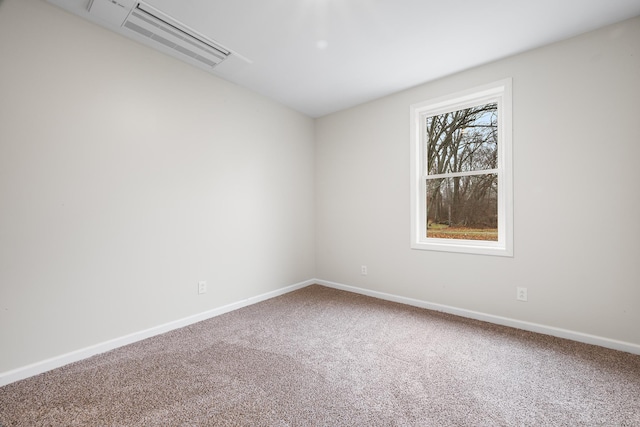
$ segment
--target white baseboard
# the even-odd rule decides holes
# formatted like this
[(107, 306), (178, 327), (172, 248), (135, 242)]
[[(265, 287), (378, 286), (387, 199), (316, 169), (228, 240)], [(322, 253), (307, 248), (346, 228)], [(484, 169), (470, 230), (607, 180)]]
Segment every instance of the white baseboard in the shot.
[(418, 307), (447, 313), (515, 328), (599, 346), (640, 355), (640, 345), (577, 332), (483, 313), (370, 290), (319, 279), (312, 279), (289, 286), (201, 313), (84, 348), (22, 367), (13, 370), (0, 373), (0, 387), (78, 361), (139, 341), (183, 327), (244, 307), (306, 287), (313, 284), (319, 284), (324, 286)]
[(139, 341), (183, 327), (247, 306), (314, 284), (316, 280), (308, 280), (299, 283), (230, 304), (201, 313), (117, 338), (64, 354), (12, 370), (0, 373), (0, 387), (62, 366), (88, 358), (94, 355), (102, 353)]
[(328, 281), (318, 279), (314, 282), (325, 286), (399, 303), (451, 314), (524, 330), (571, 340), (640, 355), (640, 345), (568, 330), (489, 314), (433, 303), (423, 301), (365, 289)]

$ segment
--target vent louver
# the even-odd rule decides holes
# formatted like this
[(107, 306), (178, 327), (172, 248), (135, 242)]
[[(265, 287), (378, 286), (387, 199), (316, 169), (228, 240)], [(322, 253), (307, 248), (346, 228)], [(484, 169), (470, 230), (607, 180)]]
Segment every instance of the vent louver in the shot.
[(125, 22), (123, 27), (127, 28), (177, 51), (182, 54), (191, 57), (212, 67), (223, 61), (230, 53), (230, 52), (210, 42), (205, 41), (192, 35), (188, 31), (157, 17), (145, 10), (138, 4), (132, 11)]
[(219, 64), (232, 54), (232, 52), (216, 43), (201, 36), (192, 30), (141, 2), (132, 2), (120, 0), (92, 0), (89, 12), (98, 17), (133, 32), (151, 42), (161, 45), (165, 48), (196, 61), (207, 67), (212, 68)]

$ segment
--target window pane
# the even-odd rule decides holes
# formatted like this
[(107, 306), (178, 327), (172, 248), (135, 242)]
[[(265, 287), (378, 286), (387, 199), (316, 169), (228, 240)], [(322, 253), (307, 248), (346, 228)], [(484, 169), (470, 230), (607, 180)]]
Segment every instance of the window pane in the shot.
[(426, 167), (428, 175), (456, 172), (485, 170), (497, 168), (497, 146), (498, 142), (497, 109), (497, 102), (446, 113), (426, 118), (426, 129), (427, 159)]
[(426, 192), (427, 214), (427, 227), (426, 238), (441, 238), (479, 240), (498, 241), (498, 235), (498, 179), (497, 174), (484, 174), (478, 175), (447, 178), (428, 179)]

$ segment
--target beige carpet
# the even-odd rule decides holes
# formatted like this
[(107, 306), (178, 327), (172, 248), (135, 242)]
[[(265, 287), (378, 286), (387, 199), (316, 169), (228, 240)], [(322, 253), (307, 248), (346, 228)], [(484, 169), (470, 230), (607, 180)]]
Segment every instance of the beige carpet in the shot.
[(531, 333), (388, 302), (315, 285), (273, 299), (0, 388), (0, 425), (5, 426), (472, 426), (640, 426), (640, 356)]

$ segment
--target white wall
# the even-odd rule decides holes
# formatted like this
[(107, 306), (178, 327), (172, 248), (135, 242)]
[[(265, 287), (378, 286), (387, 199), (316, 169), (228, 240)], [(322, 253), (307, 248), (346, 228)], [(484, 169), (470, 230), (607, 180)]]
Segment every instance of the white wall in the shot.
[[(476, 68), (320, 119), (316, 121), (317, 274), (324, 280), (391, 294), (640, 345), (640, 139), (640, 17), (592, 33)], [(513, 77), (515, 238), (513, 258), (410, 250), (409, 175), (409, 105), (505, 78)], [(528, 303), (516, 301), (516, 286), (528, 287)], [(368, 276), (360, 276), (360, 265), (368, 265)]]
[[(0, 349), (0, 373), (290, 285), (314, 277), (314, 120), (181, 62), (134, 43), (39, 0), (5, 0), (0, 3)], [(197, 281), (208, 280), (209, 293), (197, 295)]]

